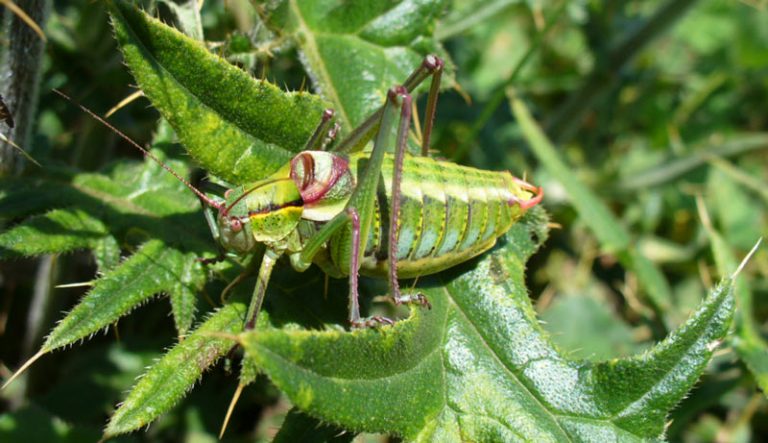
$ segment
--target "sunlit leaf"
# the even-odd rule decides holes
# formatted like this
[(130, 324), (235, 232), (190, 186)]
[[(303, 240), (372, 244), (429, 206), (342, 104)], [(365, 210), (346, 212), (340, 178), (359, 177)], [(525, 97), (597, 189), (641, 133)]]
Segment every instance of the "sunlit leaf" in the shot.
[(444, 8), (444, 1), (417, 0), (348, 2), (342, 6), (337, 2), (324, 0), (311, 2), (292, 0), (282, 0), (273, 4), (267, 13), (267, 22), (276, 32), (292, 37), (302, 54), (301, 59), (318, 93), (332, 103), (344, 131), (353, 129), (385, 101), (385, 93), (391, 86), (402, 83), (428, 53), (444, 53), (436, 40), (432, 37), (435, 21)]
[(228, 333), (231, 337), (242, 330), (245, 314), (245, 305), (241, 303), (232, 303), (223, 307), (213, 314), (184, 340), (173, 347), (144, 374), (125, 400), (113, 415), (105, 431), (105, 435), (111, 436), (128, 432), (143, 427), (168, 410), (182, 398), (200, 378), (203, 372), (212, 365), (236, 343), (232, 338), (226, 338)]
[(122, 1), (111, 2), (111, 12), (116, 36), (126, 61), (143, 92), (174, 128), (190, 154), (207, 170), (233, 183), (244, 183), (266, 176), (284, 164), (292, 154), (301, 150), (319, 122), (323, 109), (329, 107), (315, 95), (301, 92), (291, 93), (285, 92), (268, 82), (253, 79), (250, 75), (210, 52), (201, 44)]
[(326, 421), (357, 431), (395, 433), (416, 441), (508, 441), (517, 440), (556, 441), (652, 440), (663, 436), (666, 414), (695, 383), (730, 324), (733, 306), (730, 280), (718, 285), (692, 317), (666, 339), (643, 355), (597, 363), (568, 360), (557, 351), (537, 321), (524, 284), (525, 261), (535, 250), (542, 236), (540, 219), (531, 217), (513, 227), (500, 247), (479, 260), (434, 277), (425, 286), (425, 292), (434, 305), (432, 311), (414, 310), (410, 318), (390, 328), (352, 332), (267, 329), (245, 334), (242, 339), (247, 358), (265, 371), (299, 408)]
[(29, 256), (55, 252), (64, 252), (96, 246), (107, 234), (106, 228), (102, 222), (82, 210), (54, 210), (44, 215), (32, 218), (8, 231), (0, 234), (0, 256), (24, 255)]
[(159, 240), (150, 240), (128, 259), (99, 279), (76, 307), (65, 316), (49, 335), (42, 347), (43, 352), (50, 351), (82, 339), (108, 326), (152, 296), (175, 284), (184, 278), (186, 262), (190, 260), (194, 261), (194, 256), (185, 255), (176, 249), (170, 248)]

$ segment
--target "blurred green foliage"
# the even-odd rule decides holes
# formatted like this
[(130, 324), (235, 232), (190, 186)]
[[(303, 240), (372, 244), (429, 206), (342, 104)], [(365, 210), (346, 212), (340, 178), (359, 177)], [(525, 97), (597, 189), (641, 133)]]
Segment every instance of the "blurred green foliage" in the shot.
[[(441, 95), (433, 145), (443, 158), (486, 169), (509, 169), (546, 188), (545, 206), (554, 225), (546, 245), (527, 263), (527, 285), (547, 330), (568, 356), (593, 360), (630, 355), (647, 348), (685, 320), (717, 280), (734, 270), (715, 260), (723, 250), (740, 259), (768, 229), (768, 110), (768, 5), (765, 1), (595, 2), (453, 0), (438, 14), (434, 32), (455, 66), (455, 86)], [(76, 0), (56, 3), (45, 29), (48, 38), (37, 125), (30, 151), (45, 167), (28, 166), (22, 178), (33, 184), (50, 177), (67, 177), (75, 171), (107, 171), (131, 184), (122, 162), (140, 154), (50, 91), (58, 87), (102, 114), (132, 92), (135, 81), (124, 67), (103, 4)], [(114, 332), (97, 336), (76, 350), (52, 354), (31, 368), (25, 379), (0, 393), (0, 441), (95, 441), (125, 391), (163, 349), (176, 343), (168, 303), (150, 303), (119, 322)], [(667, 436), (672, 441), (758, 441), (767, 431), (768, 404), (763, 393), (768, 357), (764, 342), (768, 312), (768, 255), (763, 247), (740, 276), (750, 284), (737, 290), (738, 319), (731, 346), (721, 347), (694, 392), (674, 410)], [(27, 258), (1, 262), (0, 351), (5, 376), (40, 347), (44, 335), (81, 297), (86, 288), (50, 289), (57, 284), (89, 281), (108, 259), (94, 261), (90, 254), (72, 253), (39, 262)], [(295, 48), (260, 19), (265, 4), (234, 0), (227, 2), (206, 1), (198, 17), (166, 1), (143, 2), (165, 20), (193, 35), (199, 25), (210, 50), (254, 75), (290, 90), (312, 87)], [(577, 211), (560, 179), (539, 160), (510, 109), (506, 96), (511, 90), (522, 99), (556, 145), (560, 158), (612, 213), (638, 252), (660, 270), (672, 293), (669, 305), (653, 304), (635, 272), (602, 244), (588, 215)], [(205, 382), (148, 429), (115, 441), (213, 441), (235, 384), (222, 364), (207, 373)], [(291, 406), (263, 376), (244, 393), (227, 434), (230, 441), (271, 440)], [(109, 121), (143, 145), (153, 138), (159, 114), (142, 98), (116, 112)], [(16, 202), (2, 213), (3, 228), (14, 226), (35, 202)], [(205, 287), (203, 294), (217, 294), (237, 273), (224, 268), (222, 277)], [(128, 228), (119, 245), (126, 252), (147, 239)], [(170, 147), (170, 156), (180, 157), (178, 147)], [(209, 303), (201, 295), (198, 306)]]

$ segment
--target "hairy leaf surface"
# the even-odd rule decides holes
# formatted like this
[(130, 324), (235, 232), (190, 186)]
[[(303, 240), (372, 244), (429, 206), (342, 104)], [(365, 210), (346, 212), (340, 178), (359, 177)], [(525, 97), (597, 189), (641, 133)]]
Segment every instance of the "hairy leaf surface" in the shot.
[[(433, 303), (433, 310), (413, 309), (410, 317), (392, 327), (352, 332), (344, 330), (346, 283), (331, 283), (328, 298), (321, 297), (322, 277), (315, 268), (301, 276), (281, 265), (273, 275), (265, 308), (256, 331), (238, 336), (246, 352), (242, 382), (252, 381), (260, 370), (266, 373), (303, 413), (289, 415), (281, 438), (337, 437), (336, 429), (397, 434), (414, 441), (570, 441), (642, 440), (663, 438), (666, 415), (699, 378), (731, 320), (733, 303), (729, 279), (714, 289), (690, 320), (649, 351), (639, 356), (592, 363), (566, 358), (546, 336), (532, 308), (524, 280), (525, 263), (546, 238), (546, 217), (536, 208), (504, 237), (493, 251), (440, 274), (420, 279), (420, 287)], [(304, 147), (324, 108), (333, 105), (346, 132), (382, 104), (387, 88), (404, 80), (426, 53), (443, 51), (431, 34), (446, 1), (417, 0), (352, 2), (282, 0), (266, 5), (266, 24), (296, 45), (318, 92), (330, 102), (308, 93), (287, 93), (225, 62), (200, 44), (122, 1), (109, 3), (116, 38), (138, 85), (173, 128), (194, 159), (208, 171), (235, 184), (263, 178)], [(158, 293), (167, 293), (180, 340), (143, 375), (109, 421), (108, 437), (142, 428), (172, 408), (199, 380), (202, 373), (230, 350), (242, 328), (244, 305), (233, 301), (215, 311), (192, 333), (199, 291), (209, 276), (194, 259), (212, 255), (214, 245), (204, 223), (196, 197), (158, 165), (150, 162), (119, 162), (100, 174), (52, 170), (51, 176), (41, 181), (7, 179), (0, 182), (0, 213), (8, 219), (33, 215), (0, 236), (0, 254), (10, 256), (92, 249), (102, 277), (51, 333), (41, 353), (70, 344), (106, 327)], [(659, 269), (632, 246), (630, 234), (611, 215), (603, 202), (576, 180), (542, 137), (530, 137), (536, 156), (567, 185), (576, 207), (606, 249), (618, 254), (663, 311), (672, 295)], [(182, 176), (190, 176), (188, 164), (167, 159), (165, 145), (154, 151)], [(160, 125), (163, 145), (173, 139), (168, 129)], [(326, 423), (312, 435), (314, 423)], [(121, 260), (121, 251), (134, 251)]]
[[(109, 174), (93, 173), (60, 174), (59, 179), (24, 185), (18, 180), (6, 180), (1, 183), (0, 206), (12, 207), (27, 197), (31, 198), (15, 215), (20, 215), (47, 207), (59, 207), (39, 216), (31, 217), (0, 235), (0, 254), (5, 257), (65, 252), (77, 249), (92, 249), (99, 269), (104, 275), (51, 333), (40, 351), (44, 353), (83, 339), (107, 327), (158, 293), (171, 294), (173, 315), (180, 334), (186, 332), (193, 321), (197, 294), (205, 280), (205, 274), (195, 258), (210, 254), (214, 246), (198, 212), (199, 204), (186, 188), (154, 162), (148, 160), (144, 162), (125, 162), (110, 170)], [(121, 262), (119, 239), (131, 238), (142, 244), (135, 253)], [(156, 149), (154, 154), (170, 162), (173, 168), (183, 174), (187, 171), (182, 163), (167, 159), (162, 149)]]
[(208, 51), (203, 45), (124, 2), (117, 1), (110, 4), (115, 34), (127, 63), (143, 92), (174, 128), (190, 153), (205, 169), (233, 183), (245, 183), (264, 177), (284, 164), (292, 154), (301, 150), (319, 122), (323, 109), (330, 107), (315, 95), (301, 92), (293, 93), (284, 92), (269, 82), (253, 79), (250, 75)]
[(265, 371), (299, 408), (324, 420), (357, 431), (394, 432), (416, 441), (574, 441), (639, 440), (663, 437), (665, 415), (695, 383), (719, 341), (725, 336), (733, 311), (730, 280), (718, 285), (688, 322), (647, 353), (640, 356), (597, 363), (567, 360), (553, 345), (539, 325), (524, 285), (525, 260), (535, 251), (543, 237), (541, 220), (529, 216), (525, 223), (514, 225), (501, 246), (481, 259), (430, 279), (423, 289), (433, 304), (432, 311), (415, 310), (410, 318), (392, 327), (348, 333), (267, 329), (242, 335), (247, 358)]
[(139, 381), (131, 390), (129, 395), (112, 416), (105, 432), (109, 436), (128, 432), (146, 425), (177, 403), (192, 387), (205, 371), (230, 349), (237, 342), (232, 338), (227, 338), (225, 334), (235, 334), (241, 332), (244, 321), (246, 307), (243, 303), (233, 302), (223, 307), (214, 313), (184, 340), (174, 346), (143, 375)]
[(0, 234), (0, 255), (5, 256), (22, 255), (31, 256), (55, 252), (64, 252), (96, 246), (108, 233), (103, 223), (86, 212), (76, 209), (70, 210), (58, 209), (41, 216), (34, 217), (6, 232)]
[(50, 334), (42, 347), (43, 351), (48, 352), (88, 336), (113, 323), (153, 295), (182, 283), (185, 275), (186, 262), (195, 260), (195, 256), (185, 255), (176, 249), (167, 247), (161, 240), (150, 240), (119, 266), (97, 281), (89, 292), (73, 310), (69, 312)]

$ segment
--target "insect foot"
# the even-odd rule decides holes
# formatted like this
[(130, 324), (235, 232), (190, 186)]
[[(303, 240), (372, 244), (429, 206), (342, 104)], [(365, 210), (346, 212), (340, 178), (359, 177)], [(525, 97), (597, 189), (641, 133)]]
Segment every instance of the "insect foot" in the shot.
[(375, 327), (383, 325), (393, 325), (394, 321), (388, 318), (380, 316), (371, 316), (373, 317), (362, 318), (358, 320), (352, 320), (350, 321), (352, 329), (358, 329)]
[(410, 304), (414, 303), (427, 308), (431, 310), (432, 306), (425, 295), (419, 292), (418, 293), (408, 294), (400, 294), (394, 297), (394, 301), (396, 305), (405, 304)]

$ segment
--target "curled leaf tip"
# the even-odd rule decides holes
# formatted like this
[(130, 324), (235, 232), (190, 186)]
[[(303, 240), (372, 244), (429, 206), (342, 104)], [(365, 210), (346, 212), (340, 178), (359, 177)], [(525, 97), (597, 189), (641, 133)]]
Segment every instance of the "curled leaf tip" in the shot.
[(750, 251), (745, 257), (734, 272), (730, 278), (735, 279), (743, 269), (752, 257), (756, 252), (761, 244), (762, 240), (761, 236), (756, 243)]

